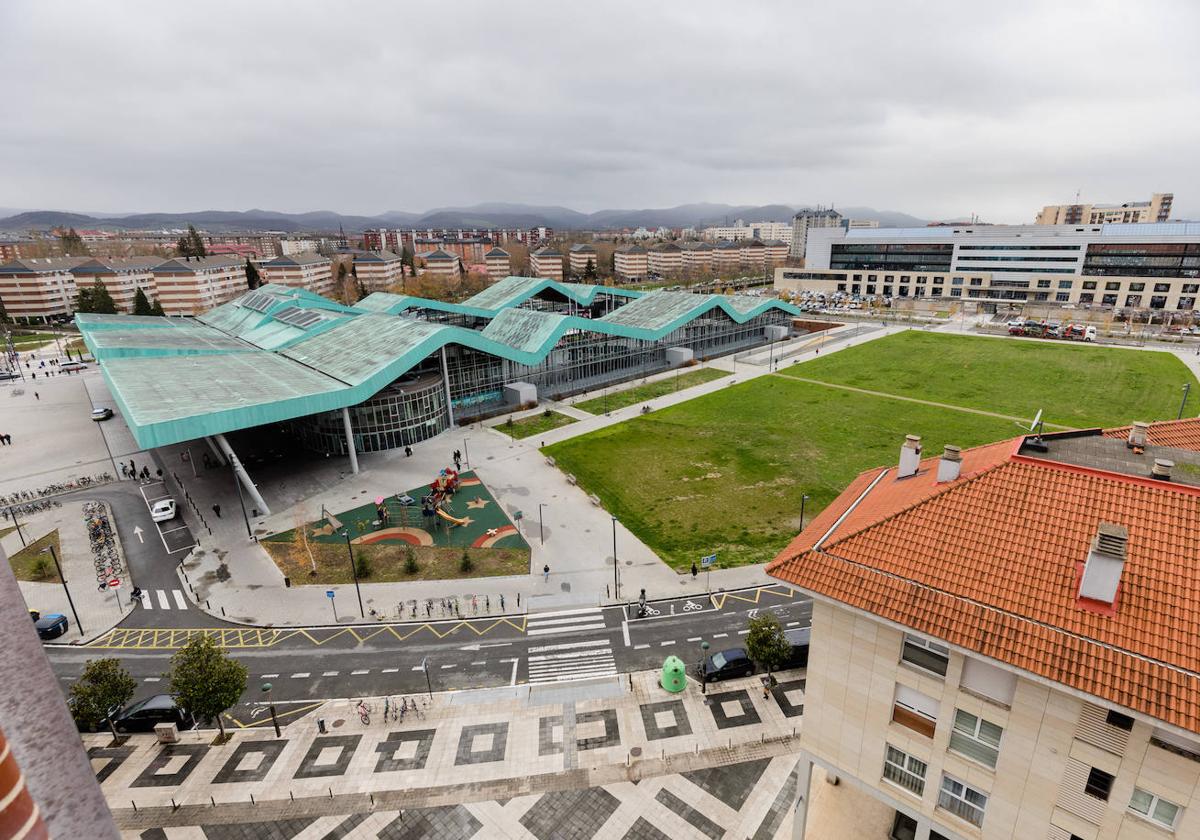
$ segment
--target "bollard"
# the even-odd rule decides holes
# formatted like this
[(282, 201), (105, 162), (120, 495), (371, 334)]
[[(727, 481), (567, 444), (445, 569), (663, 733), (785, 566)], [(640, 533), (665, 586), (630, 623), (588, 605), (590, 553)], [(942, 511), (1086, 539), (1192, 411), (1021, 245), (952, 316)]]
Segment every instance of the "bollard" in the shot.
[(211, 794), (210, 796), (210, 801), (213, 808), (215, 808), (215, 799)]
[(177, 810), (178, 806), (175, 801), (173, 797), (171, 799), (172, 808), (173, 810)]
[(371, 806), (373, 809), (375, 806), (375, 802), (374, 798), (373, 793), (368, 796), (370, 796), (370, 800)]
[(331, 786), (329, 789), (328, 787), (329, 796), (332, 801), (333, 797)]
[(221, 609), (221, 613), (224, 618), (226, 614), (225, 612), (225, 609), (222, 605)]
[(211, 609), (210, 604), (208, 599), (205, 600), (206, 610), (210, 610)]
[(251, 793), (250, 796), (251, 801), (252, 805), (256, 805), (256, 804), (253, 793)]
[(292, 802), (294, 803), (294, 795), (289, 789), (289, 796)]
[(136, 814), (138, 810), (135, 801), (131, 800), (131, 804)]

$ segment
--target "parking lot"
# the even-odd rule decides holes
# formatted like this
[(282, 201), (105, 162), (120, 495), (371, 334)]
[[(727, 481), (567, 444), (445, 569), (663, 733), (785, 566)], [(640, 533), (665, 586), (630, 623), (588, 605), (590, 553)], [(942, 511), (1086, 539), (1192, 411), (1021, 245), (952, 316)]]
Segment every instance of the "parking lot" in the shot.
[[(183, 520), (181, 513), (177, 505), (177, 513), (173, 519), (162, 522), (154, 522), (153, 524), (168, 554), (174, 554), (186, 551), (194, 547), (195, 542)], [(146, 504), (148, 514), (156, 501), (173, 498), (164, 481), (155, 481), (140, 486), (139, 490)]]

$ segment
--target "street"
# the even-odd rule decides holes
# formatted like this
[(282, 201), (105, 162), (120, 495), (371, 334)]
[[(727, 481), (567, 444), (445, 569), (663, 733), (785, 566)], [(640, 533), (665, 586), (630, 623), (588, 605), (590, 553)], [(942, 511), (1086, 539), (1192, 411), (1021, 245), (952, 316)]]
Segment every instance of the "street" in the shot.
[[(65, 691), (88, 659), (115, 655), (139, 682), (137, 698), (166, 691), (170, 655), (194, 633), (210, 633), (250, 670), (247, 689), (241, 703), (228, 713), (234, 726), (270, 725), (262, 713), (262, 683), (272, 683), (272, 698), (283, 721), (304, 715), (323, 699), (394, 695), (398, 697), (443, 691), (602, 677), (657, 668), (668, 655), (678, 655), (691, 669), (700, 658), (701, 642), (707, 641), (713, 651), (740, 646), (750, 617), (765, 609), (774, 612), (786, 629), (807, 626), (811, 620), (811, 601), (783, 585), (649, 603), (659, 614), (630, 620), (621, 606), (455, 621), (304, 628), (211, 627), (201, 620), (187, 628), (129, 627), (122, 625), (86, 647), (47, 646), (47, 653)], [(193, 609), (183, 615), (201, 619), (204, 614)]]

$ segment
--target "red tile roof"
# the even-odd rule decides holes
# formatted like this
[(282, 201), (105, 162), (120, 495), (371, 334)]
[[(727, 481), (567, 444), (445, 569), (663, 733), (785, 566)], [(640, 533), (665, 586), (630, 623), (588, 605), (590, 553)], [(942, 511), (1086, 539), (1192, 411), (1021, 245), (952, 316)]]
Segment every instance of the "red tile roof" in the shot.
[[(1194, 732), (1200, 732), (1200, 488), (1059, 464), (1045, 458), (1018, 454), (1020, 439), (965, 451), (961, 478), (941, 485), (934, 483), (935, 458), (922, 462), (922, 475), (898, 480), (892, 468), (863, 496), (882, 470), (864, 472), (766, 568), (770, 574), (799, 587)], [(1102, 612), (1082, 606), (1077, 597), (1082, 565), (1101, 521), (1123, 524), (1130, 532), (1116, 609)], [(844, 513), (846, 517), (825, 540), (820, 539)]]
[[(1152, 445), (1172, 447), (1200, 451), (1200, 418), (1189, 418), (1175, 421), (1165, 421), (1150, 423), (1147, 434), (1147, 442)], [(1132, 426), (1124, 426), (1106, 430), (1102, 433), (1107, 437), (1126, 439)]]

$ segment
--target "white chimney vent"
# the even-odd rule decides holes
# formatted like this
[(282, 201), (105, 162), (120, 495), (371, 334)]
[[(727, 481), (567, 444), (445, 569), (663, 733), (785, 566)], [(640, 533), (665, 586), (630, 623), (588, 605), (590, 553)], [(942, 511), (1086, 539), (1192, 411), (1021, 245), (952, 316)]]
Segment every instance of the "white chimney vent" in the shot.
[(1127, 441), (1127, 446), (1144, 448), (1147, 443), (1147, 436), (1150, 423), (1138, 421), (1132, 424)]
[(960, 447), (952, 445), (946, 445), (943, 454), (939, 460), (937, 474), (937, 484), (956, 480), (961, 475), (962, 459)]
[(1169, 459), (1155, 458), (1151, 473), (1152, 478), (1163, 481), (1170, 481), (1173, 468), (1175, 463)]
[(915, 475), (919, 468), (921, 452), (921, 439), (919, 435), (906, 435), (905, 441), (901, 448), (897, 477), (901, 478)]
[(1126, 559), (1128, 535), (1127, 528), (1117, 524), (1101, 522), (1087, 558), (1078, 596), (1110, 604), (1114, 603)]

